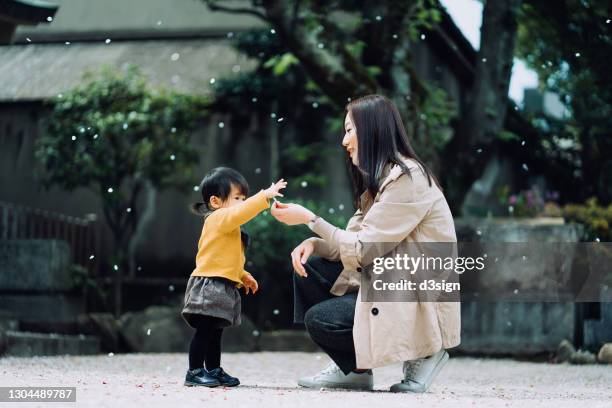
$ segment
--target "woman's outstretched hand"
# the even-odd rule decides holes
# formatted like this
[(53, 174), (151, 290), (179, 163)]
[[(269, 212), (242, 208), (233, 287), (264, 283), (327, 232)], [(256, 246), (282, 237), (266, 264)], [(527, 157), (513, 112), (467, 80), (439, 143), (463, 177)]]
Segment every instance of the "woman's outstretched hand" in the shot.
[(314, 213), (301, 205), (292, 203), (282, 203), (275, 201), (271, 207), (271, 214), (279, 221), (289, 225), (293, 225), (306, 224), (315, 217)]
[(292, 264), (295, 272), (299, 275), (303, 277), (307, 277), (307, 273), (304, 267), (304, 265), (314, 250), (314, 244), (308, 239), (306, 239), (295, 248), (291, 253)]

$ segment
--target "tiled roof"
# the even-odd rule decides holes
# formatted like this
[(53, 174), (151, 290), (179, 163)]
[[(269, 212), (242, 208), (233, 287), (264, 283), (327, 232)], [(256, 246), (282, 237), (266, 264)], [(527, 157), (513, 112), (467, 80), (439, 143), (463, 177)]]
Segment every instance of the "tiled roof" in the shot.
[[(52, 0), (60, 6), (51, 23), (35, 27), (27, 26), (18, 27), (15, 38), (15, 42), (23, 42), (27, 36), (35, 42), (39, 39), (62, 37), (62, 41), (77, 41), (83, 33), (88, 38), (97, 33), (113, 38), (115, 32), (125, 33), (134, 32), (142, 39), (143, 33), (152, 33), (156, 39), (168, 32), (171, 38), (173, 32), (196, 32), (200, 31), (224, 33), (229, 31), (250, 28), (264, 24), (254, 16), (229, 14), (222, 12), (211, 12), (202, 0), (104, 0), (100, 1), (86, 0)], [(241, 4), (234, 0), (231, 4)], [(244, 5), (251, 4), (243, 1)]]
[(237, 70), (236, 65), (240, 66), (240, 70), (250, 69), (254, 66), (254, 62), (239, 54), (224, 40), (191, 39), (179, 40), (127, 41), (105, 43), (104, 41), (66, 44), (33, 44), (4, 46), (0, 47), (0, 77), (2, 81), (0, 88), (0, 102), (38, 100), (54, 96), (81, 83), (83, 74), (88, 70), (97, 70), (106, 64), (119, 68), (129, 64), (136, 64), (149, 78), (153, 87), (163, 87), (196, 94), (206, 94), (209, 90), (211, 78), (227, 77)]

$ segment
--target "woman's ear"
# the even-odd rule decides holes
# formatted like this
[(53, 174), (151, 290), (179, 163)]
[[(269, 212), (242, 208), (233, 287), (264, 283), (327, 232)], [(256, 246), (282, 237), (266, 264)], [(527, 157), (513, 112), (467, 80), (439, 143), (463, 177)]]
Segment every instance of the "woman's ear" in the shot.
[(216, 196), (211, 196), (209, 200), (209, 207), (215, 209), (217, 209), (221, 207), (222, 205), (222, 201)]

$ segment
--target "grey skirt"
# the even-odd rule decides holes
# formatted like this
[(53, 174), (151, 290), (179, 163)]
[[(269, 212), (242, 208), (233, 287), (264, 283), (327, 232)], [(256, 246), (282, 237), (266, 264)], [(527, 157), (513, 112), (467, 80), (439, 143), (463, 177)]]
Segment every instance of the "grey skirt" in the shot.
[(205, 315), (220, 318), (221, 320), (220, 327), (238, 326), (241, 322), (241, 298), (235, 283), (227, 279), (218, 277), (211, 277), (191, 276), (188, 281), (184, 301), (184, 306), (182, 311), (182, 315), (184, 319), (190, 326), (195, 328), (191, 319), (192, 315)]

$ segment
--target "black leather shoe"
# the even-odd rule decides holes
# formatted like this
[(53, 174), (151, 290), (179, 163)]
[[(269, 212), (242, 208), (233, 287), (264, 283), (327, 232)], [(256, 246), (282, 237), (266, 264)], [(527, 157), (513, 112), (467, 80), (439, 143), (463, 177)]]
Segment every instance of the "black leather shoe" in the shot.
[(231, 387), (239, 385), (240, 383), (239, 379), (228, 374), (221, 368), (223, 367), (219, 367), (208, 371), (209, 375), (217, 379), (223, 387), (224, 386)]
[(200, 368), (195, 370), (188, 370), (186, 376), (184, 384), (186, 386), (195, 386), (216, 387), (221, 385), (220, 381), (209, 373), (203, 368)]

